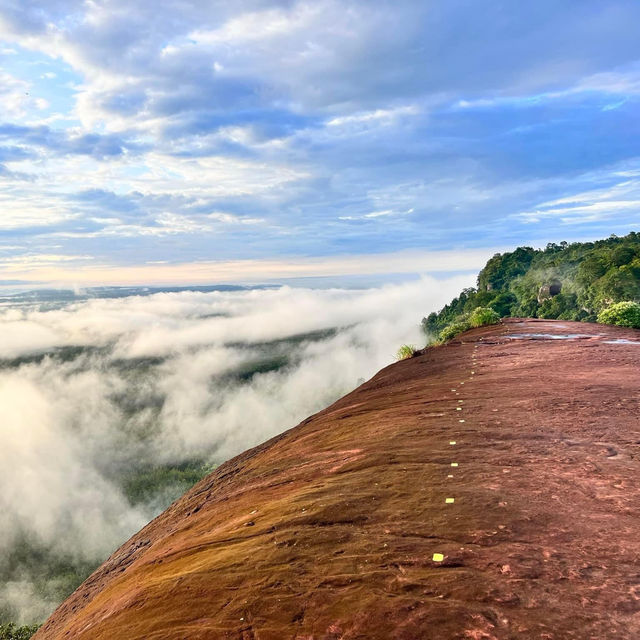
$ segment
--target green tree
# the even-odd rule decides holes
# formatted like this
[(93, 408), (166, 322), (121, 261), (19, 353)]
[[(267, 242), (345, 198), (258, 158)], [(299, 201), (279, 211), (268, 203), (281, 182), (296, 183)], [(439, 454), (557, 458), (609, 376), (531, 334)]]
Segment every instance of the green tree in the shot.
[[(478, 275), (477, 289), (466, 289), (438, 312), (430, 314), (422, 323), (429, 335), (450, 335), (460, 330), (467, 318), (479, 307), (489, 307), (501, 316), (538, 317), (574, 320), (595, 321), (599, 311), (614, 303), (622, 301), (640, 301), (640, 233), (632, 232), (622, 238), (614, 235), (594, 242), (578, 243), (549, 243), (544, 250), (521, 246), (514, 251), (492, 256)], [(561, 293), (538, 300), (541, 287), (557, 280), (562, 285)], [(454, 330), (447, 329), (454, 324)]]
[(511, 312), (517, 301), (516, 295), (510, 292), (502, 292), (485, 306), (488, 306), (498, 313), (500, 317), (506, 317), (511, 315)]
[(579, 319), (580, 311), (577, 306), (577, 296), (574, 294), (563, 294), (561, 293), (553, 297), (543, 301), (538, 310), (538, 317), (542, 318), (553, 319), (575, 320)]
[(626, 244), (617, 247), (611, 252), (609, 261), (612, 266), (619, 267), (630, 263), (635, 258), (636, 254), (635, 248)]
[(582, 260), (577, 269), (576, 280), (581, 286), (586, 287), (590, 285), (604, 275), (607, 270), (606, 258), (604, 256), (597, 254), (592, 254)]
[(626, 265), (618, 268), (614, 267), (611, 269), (593, 285), (593, 294), (592, 298), (597, 309), (601, 309), (615, 302), (640, 299), (640, 281), (635, 273), (635, 269), (630, 265)]

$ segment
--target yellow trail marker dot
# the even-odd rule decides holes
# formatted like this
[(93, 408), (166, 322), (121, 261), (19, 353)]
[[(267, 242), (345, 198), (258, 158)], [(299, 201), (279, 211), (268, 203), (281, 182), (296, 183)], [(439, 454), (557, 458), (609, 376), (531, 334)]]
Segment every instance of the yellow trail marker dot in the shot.
[(474, 375), (475, 373), (475, 371), (471, 371), (471, 375)]
[(453, 388), (452, 387), (451, 391), (454, 392), (457, 390)]
[(446, 498), (445, 501), (446, 504), (450, 504), (454, 503), (454, 498)]
[(460, 423), (464, 423), (465, 421), (464, 419), (460, 419), (459, 422)]
[(463, 409), (460, 407), (456, 407), (456, 410), (460, 411)]
[(458, 463), (457, 462), (453, 462), (449, 465), (452, 467), (458, 467)]
[(433, 561), (436, 562), (442, 562), (444, 559), (444, 555), (440, 553), (434, 553), (433, 556)]
[(462, 403), (465, 401), (461, 400), (458, 400), (458, 403)]
[(456, 441), (450, 441), (449, 444), (452, 445), (456, 445)]
[(459, 383), (462, 385), (465, 383), (462, 381)]
[(455, 477), (453, 475), (453, 474), (447, 474), (449, 475), (446, 477), (451, 478)]

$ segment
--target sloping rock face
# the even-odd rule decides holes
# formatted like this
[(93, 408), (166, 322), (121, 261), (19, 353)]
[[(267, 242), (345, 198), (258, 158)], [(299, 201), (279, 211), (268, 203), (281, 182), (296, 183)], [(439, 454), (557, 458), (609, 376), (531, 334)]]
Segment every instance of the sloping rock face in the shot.
[(224, 464), (119, 549), (52, 616), (34, 638), (41, 640), (353, 639), (636, 639), (640, 637), (640, 332), (593, 325), (544, 321), (509, 321), (503, 325), (470, 331), (446, 346), (427, 349), (421, 356), (389, 366), (360, 388), (292, 430)]

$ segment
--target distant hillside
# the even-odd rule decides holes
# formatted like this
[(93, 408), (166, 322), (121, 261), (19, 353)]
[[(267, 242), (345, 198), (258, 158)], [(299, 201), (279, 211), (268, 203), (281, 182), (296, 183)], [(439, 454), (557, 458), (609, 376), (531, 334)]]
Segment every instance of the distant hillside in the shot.
[(594, 322), (599, 312), (613, 303), (624, 301), (640, 301), (640, 233), (632, 232), (624, 237), (611, 236), (597, 242), (548, 244), (545, 249), (534, 249), (530, 247), (519, 247), (515, 251), (494, 255), (478, 275), (477, 288), (468, 288), (437, 313), (432, 313), (421, 321), (428, 336), (437, 335), (447, 326), (478, 307), (490, 307), (503, 317), (533, 317)]

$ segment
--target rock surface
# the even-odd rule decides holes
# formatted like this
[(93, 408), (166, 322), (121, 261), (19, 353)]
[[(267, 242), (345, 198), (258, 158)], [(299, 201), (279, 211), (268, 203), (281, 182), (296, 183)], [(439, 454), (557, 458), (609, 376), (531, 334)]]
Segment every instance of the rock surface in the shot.
[(502, 325), (469, 331), (445, 346), (427, 349), (421, 356), (389, 366), (346, 397), (287, 432), (221, 466), (113, 554), (54, 614), (36, 635), (36, 640), (321, 639), (605, 639), (640, 638), (640, 332), (581, 323), (511, 320)]

